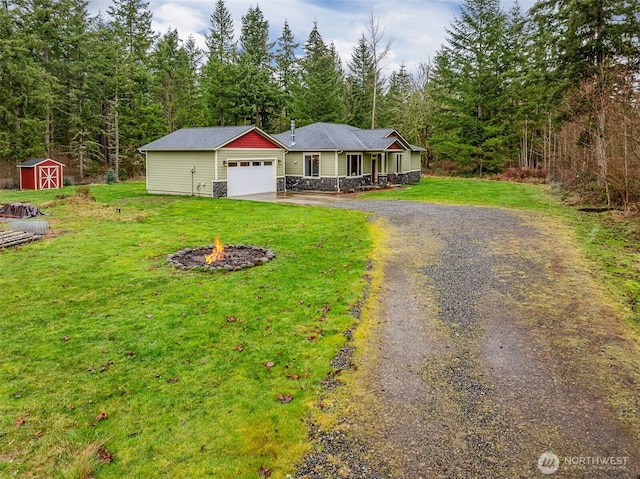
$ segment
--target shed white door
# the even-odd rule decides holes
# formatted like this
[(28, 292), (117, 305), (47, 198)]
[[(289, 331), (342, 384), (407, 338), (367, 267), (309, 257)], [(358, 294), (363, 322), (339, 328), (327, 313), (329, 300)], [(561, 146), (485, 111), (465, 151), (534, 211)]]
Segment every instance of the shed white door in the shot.
[(39, 189), (43, 190), (46, 189), (56, 189), (61, 188), (60, 167), (56, 166), (40, 166), (39, 169)]
[(276, 169), (274, 160), (247, 160), (245, 161), (228, 161), (227, 172), (228, 177), (227, 192), (228, 197), (271, 192), (275, 192), (277, 188), (276, 183)]

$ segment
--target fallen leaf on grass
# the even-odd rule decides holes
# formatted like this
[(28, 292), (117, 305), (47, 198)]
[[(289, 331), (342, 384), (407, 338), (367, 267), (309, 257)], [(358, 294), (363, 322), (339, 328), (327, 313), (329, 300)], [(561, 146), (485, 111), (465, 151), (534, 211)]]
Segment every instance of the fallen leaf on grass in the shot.
[(145, 316), (149, 319), (152, 319), (153, 318), (153, 314), (148, 314)]
[(135, 351), (129, 351), (126, 353), (126, 357), (130, 358), (136, 356), (137, 352)]
[(68, 336), (63, 336), (62, 338), (61, 336), (61, 341), (64, 343), (68, 342), (71, 338)]
[(234, 350), (240, 352), (242, 352), (246, 346), (246, 345), (244, 342), (233, 347)]
[(25, 424), (26, 421), (25, 418), (21, 417), (17, 419), (14, 424), (16, 428), (17, 427), (20, 427)]
[(75, 406), (73, 404), (69, 404), (65, 407), (69, 410), (71, 410), (75, 409)]
[(96, 416), (95, 419), (96, 421), (100, 421), (105, 420), (109, 417), (108, 416), (106, 412), (102, 412)]
[(269, 369), (275, 366), (275, 363), (273, 361), (269, 361), (264, 364), (267, 369)]
[(282, 404), (286, 404), (292, 401), (293, 397), (291, 394), (283, 395), (280, 393), (279, 394), (278, 392), (277, 397), (280, 401)]
[(114, 454), (110, 453), (105, 447), (103, 447), (98, 450), (97, 455), (97, 459), (101, 462), (105, 464), (108, 464), (112, 462), (114, 458)]
[(38, 431), (35, 435), (35, 437), (39, 439), (39, 438), (43, 437), (45, 433), (43, 432), (45, 431)]
[(179, 377), (174, 377), (169, 379), (166, 381), (169, 383), (176, 383), (180, 380)]
[(232, 323), (230, 322), (235, 322), (239, 319), (237, 317), (229, 316), (227, 316), (226, 319), (226, 321)]
[(259, 476), (262, 478), (267, 478), (271, 476), (273, 470), (265, 468), (262, 466), (260, 466), (259, 472)]

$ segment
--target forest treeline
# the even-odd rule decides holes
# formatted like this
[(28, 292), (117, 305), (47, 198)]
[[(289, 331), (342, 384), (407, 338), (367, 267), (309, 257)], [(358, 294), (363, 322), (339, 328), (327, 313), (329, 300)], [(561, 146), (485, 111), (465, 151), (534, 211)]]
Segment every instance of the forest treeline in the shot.
[(192, 37), (182, 42), (177, 31), (153, 32), (149, 4), (143, 0), (112, 0), (105, 15), (90, 16), (86, 0), (1, 0), (0, 19), (0, 177), (16, 176), (16, 164), (29, 158), (47, 156), (61, 161), (79, 178), (96, 176), (113, 167), (121, 178), (144, 174), (144, 161), (136, 148), (181, 127), (246, 124), (256, 124), (270, 133), (288, 130), (291, 118), (301, 125), (317, 121), (344, 122), (362, 128), (395, 126), (411, 142), (426, 148), (424, 165), (441, 164), (460, 174), (495, 174), (510, 168), (538, 171), (566, 184), (587, 199), (629, 208), (640, 200), (640, 107), (638, 103), (640, 64), (640, 8), (636, 0), (540, 0), (526, 13), (516, 4), (508, 12), (501, 9), (499, 0), (463, 0), (461, 10), (447, 30), (446, 42), (436, 55), (411, 72), (404, 67), (389, 73), (385, 67), (392, 39), (386, 37), (383, 23), (370, 14), (367, 26), (349, 59), (341, 59), (332, 43), (324, 40), (316, 22), (304, 42), (295, 38), (285, 19), (279, 37), (270, 39), (268, 23), (259, 7), (250, 7), (241, 19), (240, 36), (234, 37), (234, 22), (224, 0), (213, 3), (205, 49), (200, 49)]

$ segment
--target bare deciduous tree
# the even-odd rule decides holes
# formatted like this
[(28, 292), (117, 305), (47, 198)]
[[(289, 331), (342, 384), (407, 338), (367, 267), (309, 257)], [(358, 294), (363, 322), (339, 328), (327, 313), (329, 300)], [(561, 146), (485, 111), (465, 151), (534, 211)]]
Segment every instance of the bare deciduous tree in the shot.
[(375, 128), (376, 122), (376, 113), (378, 92), (382, 76), (382, 70), (385, 66), (383, 62), (387, 57), (391, 50), (393, 38), (389, 38), (385, 43), (384, 39), (385, 29), (380, 25), (380, 21), (374, 16), (373, 12), (370, 12), (367, 28), (367, 33), (365, 36), (366, 41), (373, 58), (374, 66), (374, 79), (372, 107), (371, 129)]

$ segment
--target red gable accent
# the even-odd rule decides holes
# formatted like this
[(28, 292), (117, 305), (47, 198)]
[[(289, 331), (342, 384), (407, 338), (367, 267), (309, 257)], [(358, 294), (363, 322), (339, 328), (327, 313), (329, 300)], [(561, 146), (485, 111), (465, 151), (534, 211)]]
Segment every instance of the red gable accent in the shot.
[(403, 148), (396, 142), (393, 143), (393, 144), (388, 147), (388, 149), (393, 150), (402, 150)]
[(224, 144), (224, 148), (260, 148), (277, 149), (281, 148), (281, 147), (264, 137), (254, 130), (252, 130), (240, 137), (225, 145)]
[(46, 159), (46, 160), (34, 166), (42, 167), (43, 166), (62, 166), (60, 167), (66, 166), (61, 163), (54, 160), (48, 159)]

